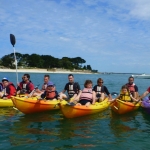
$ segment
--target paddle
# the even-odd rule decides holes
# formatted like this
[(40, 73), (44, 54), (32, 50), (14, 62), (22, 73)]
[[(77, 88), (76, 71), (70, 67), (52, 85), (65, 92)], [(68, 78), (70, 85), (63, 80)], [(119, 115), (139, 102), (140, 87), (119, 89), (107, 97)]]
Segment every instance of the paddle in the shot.
[(111, 95), (116, 96), (119, 94), (115, 92), (112, 92)]
[(18, 76), (17, 65), (17, 61), (15, 51), (15, 47), (14, 46), (16, 42), (15, 36), (12, 34), (10, 34), (10, 41), (13, 47), (14, 52), (14, 56), (16, 69), (16, 77), (17, 85), (19, 83), (18, 80)]

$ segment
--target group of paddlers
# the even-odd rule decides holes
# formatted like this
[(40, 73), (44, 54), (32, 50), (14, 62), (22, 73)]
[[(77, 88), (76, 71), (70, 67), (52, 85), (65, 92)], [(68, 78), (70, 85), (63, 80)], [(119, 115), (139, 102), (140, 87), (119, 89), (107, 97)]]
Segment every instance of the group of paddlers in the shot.
[[(120, 93), (115, 99), (113, 99), (106, 86), (103, 85), (103, 81), (104, 82), (102, 78), (97, 78), (97, 83), (93, 88), (93, 84), (91, 80), (87, 80), (85, 81), (83, 90), (80, 89), (80, 87), (79, 83), (74, 81), (74, 76), (71, 74), (68, 75), (68, 79), (69, 81), (65, 86), (62, 92), (58, 93), (56, 89), (56, 87), (54, 83), (50, 81), (50, 76), (45, 74), (44, 79), (44, 83), (42, 87), (42, 89), (37, 89), (39, 88), (34, 86), (30, 79), (30, 75), (28, 74), (24, 74), (20, 83), (18, 83), (17, 88), (16, 88), (14, 84), (8, 80), (5, 76), (0, 84), (0, 95), (1, 99), (8, 99), (12, 97), (10, 96), (15, 96), (19, 94), (25, 94), (29, 96), (29, 97), (33, 96), (37, 96), (39, 99), (54, 100), (58, 99), (62, 100), (65, 99), (72, 103), (76, 104), (77, 105), (86, 105), (95, 104), (95, 102), (100, 102), (104, 100), (107, 96), (109, 101), (113, 101), (117, 99), (119, 99), (125, 101), (133, 102), (137, 102), (148, 94), (150, 93), (150, 86), (140, 97), (138, 93), (138, 88), (135, 84), (134, 82), (134, 78), (132, 76), (128, 78), (128, 83), (122, 86)], [(67, 96), (65, 93), (67, 90)]]

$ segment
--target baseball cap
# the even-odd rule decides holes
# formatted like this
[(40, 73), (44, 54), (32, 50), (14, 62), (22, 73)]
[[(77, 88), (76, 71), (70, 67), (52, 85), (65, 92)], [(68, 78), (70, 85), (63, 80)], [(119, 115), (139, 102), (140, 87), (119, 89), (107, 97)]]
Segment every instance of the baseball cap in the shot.
[(8, 78), (4, 77), (2, 80), (2, 82), (5, 81), (9, 81)]
[(54, 83), (52, 82), (48, 82), (47, 86), (54, 86)]

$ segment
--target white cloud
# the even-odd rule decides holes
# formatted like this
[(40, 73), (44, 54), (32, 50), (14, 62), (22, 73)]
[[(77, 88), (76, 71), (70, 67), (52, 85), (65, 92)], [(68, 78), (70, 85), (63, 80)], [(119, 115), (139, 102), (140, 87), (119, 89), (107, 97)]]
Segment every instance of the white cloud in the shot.
[[(0, 3), (0, 24), (1, 28), (0, 41), (1, 44), (0, 51), (6, 51), (0, 56), (10, 53), (12, 47), (11, 46), (9, 40), (9, 34), (12, 33), (17, 37), (16, 50), (22, 53), (29, 53), (48, 54), (60, 58), (65, 56), (72, 57), (80, 56), (86, 59), (87, 63), (97, 69), (101, 68), (104, 71), (114, 68), (108, 65), (111, 64), (123, 64), (118, 68), (122, 71), (122, 67), (127, 65), (121, 61), (134, 61), (133, 63), (129, 63), (128, 67), (131, 68), (143, 60), (143, 64), (148, 65), (145, 63), (149, 61), (148, 55), (149, 51), (150, 32), (149, 28), (150, 18), (149, 8), (150, 2), (147, 0), (139, 1), (141, 0), (125, 0), (120, 3), (120, 1), (112, 0), (82, 0), (75, 1), (67, 0), (58, 2), (56, 1), (45, 1), (47, 0), (31, 1), (28, 0), (24, 1), (17, 1), (11, 0), (10, 2), (2, 0)], [(101, 60), (105, 61), (105, 66), (98, 67), (102, 65), (98, 62)], [(143, 68), (137, 67), (138, 71), (143, 70)], [(124, 68), (127, 72), (128, 69)]]

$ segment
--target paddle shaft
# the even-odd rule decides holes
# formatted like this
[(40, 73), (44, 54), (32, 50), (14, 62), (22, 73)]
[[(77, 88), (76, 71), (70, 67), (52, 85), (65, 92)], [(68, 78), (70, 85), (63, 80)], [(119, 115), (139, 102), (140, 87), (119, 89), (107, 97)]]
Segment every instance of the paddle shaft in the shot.
[(19, 83), (18, 78), (18, 72), (17, 65), (17, 61), (15, 53), (15, 47), (13, 45), (14, 55), (15, 62), (16, 72), (16, 79), (17, 85)]

